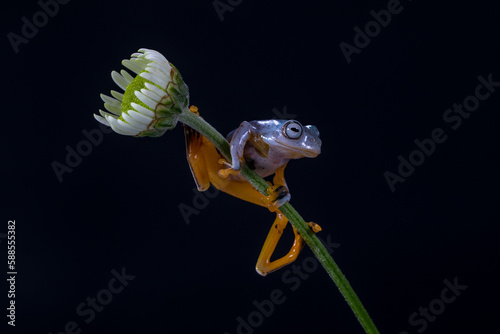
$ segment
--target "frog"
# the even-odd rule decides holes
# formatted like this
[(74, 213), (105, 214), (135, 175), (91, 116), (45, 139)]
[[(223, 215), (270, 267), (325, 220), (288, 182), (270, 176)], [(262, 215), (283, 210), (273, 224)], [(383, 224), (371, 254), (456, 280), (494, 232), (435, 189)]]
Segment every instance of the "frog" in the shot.
[[(265, 276), (291, 263), (296, 260), (304, 245), (304, 241), (293, 225), (294, 239), (293, 243), (287, 254), (278, 259), (270, 261), (275, 249), (289, 221), (278, 208), (292, 199), (283, 174), (289, 161), (306, 157), (311, 158), (317, 157), (321, 152), (321, 142), (319, 130), (313, 125), (304, 126), (296, 120), (271, 119), (267, 120), (244, 121), (234, 130), (229, 133), (226, 138), (230, 145), (231, 162), (227, 161), (212, 142), (195, 130), (184, 124), (187, 160), (198, 190), (205, 191), (212, 185), (217, 189), (230, 195), (257, 205), (265, 207), (270, 211), (276, 213), (276, 217), (267, 236), (257, 261), (255, 268), (258, 274)], [(273, 182), (268, 182), (267, 195), (262, 194), (249, 183), (239, 172), (245, 164), (263, 178), (272, 177)], [(310, 229), (315, 233), (321, 231), (321, 227), (313, 222), (308, 222)], [(198, 107), (191, 106), (190, 111), (199, 115)]]

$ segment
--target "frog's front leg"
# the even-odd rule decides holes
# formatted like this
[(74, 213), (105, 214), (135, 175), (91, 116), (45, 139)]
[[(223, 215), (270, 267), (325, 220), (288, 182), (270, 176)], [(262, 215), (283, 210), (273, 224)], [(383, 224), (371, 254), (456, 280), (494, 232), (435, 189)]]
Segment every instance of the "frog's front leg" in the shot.
[(253, 126), (249, 123), (247, 121), (243, 121), (240, 125), (234, 132), (232, 137), (230, 141), (231, 145), (230, 151), (232, 160), (232, 169), (237, 170), (241, 170), (241, 163), (244, 161), (243, 156), (245, 145), (253, 131)]
[(244, 163), (244, 153), (247, 142), (250, 141), (255, 148), (257, 153), (266, 158), (269, 150), (269, 145), (262, 140), (258, 130), (247, 121), (243, 121), (237, 129), (233, 131), (231, 138), (228, 138), (231, 146), (230, 149), (232, 164), (226, 163), (230, 168), (222, 171), (220, 173), (222, 177), (237, 173), (241, 168), (242, 163)]

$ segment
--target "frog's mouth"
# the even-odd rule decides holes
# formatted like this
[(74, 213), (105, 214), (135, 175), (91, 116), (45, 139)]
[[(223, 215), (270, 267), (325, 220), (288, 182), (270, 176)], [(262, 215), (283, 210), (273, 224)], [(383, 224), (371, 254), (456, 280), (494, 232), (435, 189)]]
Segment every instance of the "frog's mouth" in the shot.
[(318, 156), (321, 152), (321, 143), (319, 143), (318, 147), (303, 147), (291, 146), (284, 143), (278, 143), (284, 151), (286, 151), (288, 156), (293, 159), (296, 159), (304, 157), (310, 158), (314, 158)]

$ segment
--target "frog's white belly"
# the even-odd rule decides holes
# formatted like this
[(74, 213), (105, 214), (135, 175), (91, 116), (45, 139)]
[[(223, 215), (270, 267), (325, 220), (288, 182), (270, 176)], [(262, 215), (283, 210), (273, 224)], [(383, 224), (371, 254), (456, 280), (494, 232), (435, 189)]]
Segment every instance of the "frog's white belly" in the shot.
[(262, 177), (266, 177), (275, 173), (277, 169), (287, 163), (291, 159), (280, 152), (270, 149), (267, 157), (263, 157), (256, 152), (255, 147), (251, 145), (246, 145), (244, 153), (245, 160), (248, 166), (255, 171), (258, 175)]

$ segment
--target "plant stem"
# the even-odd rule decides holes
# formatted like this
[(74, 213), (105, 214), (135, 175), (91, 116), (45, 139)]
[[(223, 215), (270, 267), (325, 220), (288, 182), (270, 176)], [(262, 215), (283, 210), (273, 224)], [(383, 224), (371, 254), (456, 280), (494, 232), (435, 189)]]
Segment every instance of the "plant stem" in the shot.
[[(364, 329), (366, 333), (372, 334), (379, 333), (375, 325), (359, 299), (350, 284), (324, 246), (297, 211), (287, 202), (279, 208), (279, 209), (296, 229), (323, 266), (338, 288)], [(225, 157), (227, 161), (231, 162), (230, 150), (230, 146), (226, 139), (213, 127), (199, 116), (189, 111), (185, 111), (179, 116), (179, 120), (199, 132), (213, 143)], [(267, 196), (268, 183), (256, 173), (244, 164), (240, 172), (258, 191)]]
[(194, 129), (200, 133), (213, 143), (217, 148), (225, 157), (228, 162), (231, 162), (230, 146), (227, 140), (213, 127), (201, 117), (190, 111), (186, 110), (179, 115), (179, 121), (185, 124)]

